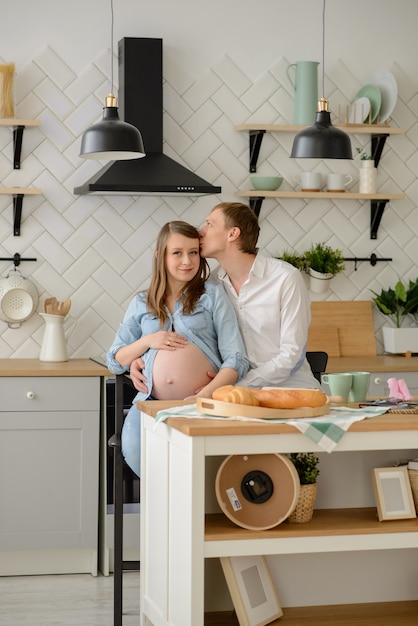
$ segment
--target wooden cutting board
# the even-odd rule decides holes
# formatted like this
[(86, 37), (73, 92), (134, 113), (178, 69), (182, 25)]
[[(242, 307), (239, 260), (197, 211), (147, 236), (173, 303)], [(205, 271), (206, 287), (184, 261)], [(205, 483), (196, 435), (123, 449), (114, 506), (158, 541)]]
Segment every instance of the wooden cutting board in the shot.
[(253, 418), (274, 419), (282, 418), (283, 419), (308, 418), (321, 416), (330, 413), (330, 408), (329, 404), (319, 407), (313, 408), (309, 407), (294, 409), (276, 409), (250, 406), (236, 403), (232, 403), (203, 398), (198, 397), (196, 402), (198, 411), (205, 414), (221, 417), (227, 417), (240, 416)]
[(376, 344), (373, 315), (372, 300), (368, 301), (319, 301), (311, 303), (312, 322), (309, 329), (307, 351), (314, 351), (321, 350), (327, 352), (329, 357), (356, 356), (376, 356)]

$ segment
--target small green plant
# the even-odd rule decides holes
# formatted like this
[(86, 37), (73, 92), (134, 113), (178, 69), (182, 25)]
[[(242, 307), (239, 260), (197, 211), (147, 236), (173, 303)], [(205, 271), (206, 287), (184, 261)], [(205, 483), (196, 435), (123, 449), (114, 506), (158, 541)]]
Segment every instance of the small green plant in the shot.
[(341, 251), (338, 249), (333, 249), (323, 243), (312, 244), (311, 248), (304, 253), (307, 268), (310, 268), (318, 272), (326, 274), (332, 274), (333, 276), (345, 269), (344, 258)]
[(290, 453), (289, 456), (295, 467), (298, 473), (301, 484), (311, 484), (315, 483), (320, 472), (318, 467), (319, 461), (318, 457), (312, 453)]
[(306, 261), (304, 255), (299, 255), (298, 253), (286, 250), (284, 250), (280, 258), (282, 260), (292, 265), (301, 271), (306, 271)]
[(409, 314), (413, 317), (415, 324), (418, 324), (418, 278), (414, 281), (409, 281), (408, 287), (406, 291), (406, 299), (404, 309), (407, 316)]
[(360, 160), (373, 160), (373, 156), (370, 154), (369, 154), (362, 148), (357, 147), (356, 150), (360, 158)]
[(371, 290), (375, 297), (372, 299), (380, 311), (385, 315), (389, 317), (396, 328), (400, 328), (405, 317), (410, 314), (416, 322), (418, 315), (418, 279), (415, 281), (409, 281), (408, 287), (399, 279), (394, 288), (382, 289), (380, 294)]

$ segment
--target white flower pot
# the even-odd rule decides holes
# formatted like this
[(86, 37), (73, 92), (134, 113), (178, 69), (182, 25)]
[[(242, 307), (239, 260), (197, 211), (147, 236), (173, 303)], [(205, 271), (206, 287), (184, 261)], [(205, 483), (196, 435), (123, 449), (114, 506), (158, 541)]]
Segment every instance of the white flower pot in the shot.
[(396, 354), (409, 352), (416, 353), (418, 352), (418, 327), (402, 328), (398, 328), (385, 326), (382, 328), (384, 347), (385, 352)]
[(310, 290), (315, 293), (323, 293), (328, 291), (333, 274), (327, 273), (324, 274), (310, 268), (309, 271), (310, 280), (309, 287)]

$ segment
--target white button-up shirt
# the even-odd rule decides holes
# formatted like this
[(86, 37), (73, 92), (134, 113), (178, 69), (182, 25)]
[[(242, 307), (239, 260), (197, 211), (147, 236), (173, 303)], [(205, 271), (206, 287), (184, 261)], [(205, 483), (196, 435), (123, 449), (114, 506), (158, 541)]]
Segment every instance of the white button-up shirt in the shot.
[(313, 375), (305, 356), (309, 325), (311, 319), (309, 295), (303, 278), (299, 270), (287, 263), (258, 252), (248, 277), (237, 294), (226, 273), (222, 268), (218, 269), (217, 276), (224, 286), (226, 292), (234, 305), (250, 363), (250, 371), (236, 384), (256, 388), (267, 386), (275, 386), (299, 388), (320, 388), (319, 383)]

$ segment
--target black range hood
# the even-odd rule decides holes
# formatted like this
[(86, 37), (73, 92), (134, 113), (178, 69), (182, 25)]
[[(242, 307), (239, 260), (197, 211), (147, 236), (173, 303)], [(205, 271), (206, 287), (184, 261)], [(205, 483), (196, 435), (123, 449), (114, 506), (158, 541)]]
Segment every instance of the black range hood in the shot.
[(79, 195), (88, 194), (118, 194), (143, 195), (147, 194), (166, 195), (185, 195), (216, 194), (221, 192), (221, 187), (214, 186), (163, 153), (163, 85), (162, 62), (162, 39), (146, 38), (123, 38), (118, 44), (119, 60), (119, 85), (118, 102), (120, 119), (133, 124), (141, 131), (146, 154), (144, 158), (131, 160), (113, 161), (108, 164), (84, 184), (75, 188), (74, 193)]

